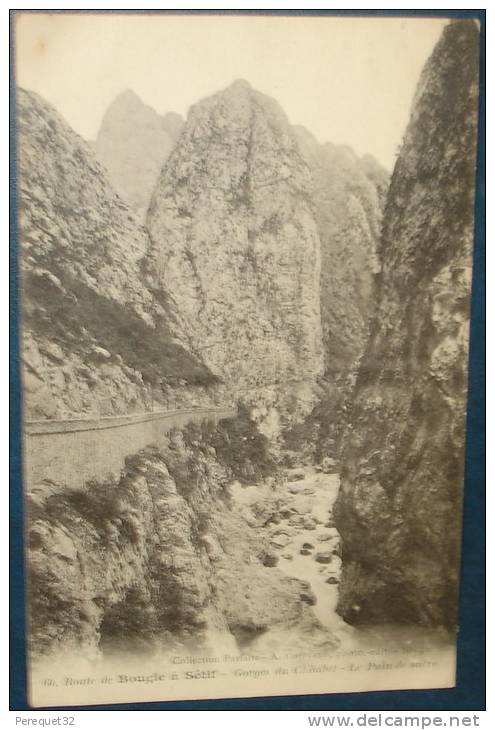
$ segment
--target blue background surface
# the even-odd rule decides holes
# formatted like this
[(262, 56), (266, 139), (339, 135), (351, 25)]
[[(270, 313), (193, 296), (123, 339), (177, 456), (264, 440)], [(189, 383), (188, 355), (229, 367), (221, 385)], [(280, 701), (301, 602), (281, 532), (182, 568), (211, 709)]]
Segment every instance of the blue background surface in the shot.
[[(244, 14), (384, 16), (437, 16), (453, 18), (475, 18), (479, 20), (481, 35), (480, 111), (471, 330), (464, 507), (463, 547), (462, 554), (457, 687), (445, 690), (418, 690), (214, 700), (139, 703), (69, 708), (73, 710), (274, 710), (304, 710), (319, 714), (331, 711), (459, 710), (464, 711), (484, 710), (485, 706), (485, 458), (486, 451), (485, 430), (485, 160), (486, 138), (485, 115), (486, 76), (485, 65), (485, 10), (362, 10), (356, 11), (284, 10), (228, 11), (182, 11), (183, 13)], [(23, 552), (23, 512), (21, 462), (21, 391), (19, 369), (19, 310), (16, 204), (15, 117), (15, 80), (13, 60), (13, 14), (11, 10), (10, 143), (10, 428), (11, 438), (10, 473), (10, 710), (30, 710), (27, 703), (26, 684), (25, 570)], [(135, 13), (141, 12), (137, 11), (100, 11)]]

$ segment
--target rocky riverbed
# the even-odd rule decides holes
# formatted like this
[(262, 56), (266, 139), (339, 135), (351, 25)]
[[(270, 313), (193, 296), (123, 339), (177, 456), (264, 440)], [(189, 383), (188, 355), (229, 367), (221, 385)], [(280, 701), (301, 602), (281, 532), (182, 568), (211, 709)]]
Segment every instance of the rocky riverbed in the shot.
[(340, 557), (340, 536), (333, 522), (331, 506), (337, 495), (339, 483), (338, 474), (321, 474), (311, 472), (290, 483), (287, 505), (283, 512), (283, 518), (279, 524), (270, 528), (272, 546), (276, 548), (285, 542), (280, 551), (279, 567), (288, 575), (307, 581), (314, 612), (322, 625), (334, 630), (341, 627), (342, 622), (335, 613), (341, 564)]
[[(126, 682), (146, 682), (142, 696), (152, 700), (181, 693), (181, 697), (209, 697), (205, 678), (213, 682), (227, 675), (238, 696), (256, 695), (265, 690), (258, 679), (270, 677), (275, 690), (287, 692), (378, 689), (433, 683), (449, 686), (453, 681), (456, 651), (451, 637), (431, 628), (386, 625), (353, 627), (345, 623), (336, 611), (341, 573), (340, 536), (333, 523), (333, 504), (339, 488), (339, 475), (319, 472), (310, 465), (288, 470), (283, 477), (270, 477), (257, 485), (243, 485), (236, 481), (227, 486), (228, 497), (224, 513), (216, 515), (218, 531), (205, 538), (210, 558), (205, 563), (189, 554), (192, 571), (179, 575), (189, 611), (204, 601), (205, 592), (197, 596), (193, 584), (189, 590), (186, 580), (216, 581), (220, 592), (210, 606), (209, 619), (200, 630), (205, 634), (200, 648), (176, 641), (166, 647), (158, 638), (145, 654), (130, 649), (128, 634), (118, 652), (105, 652), (90, 657), (78, 650), (57, 663), (50, 655), (32, 665), (31, 690), (34, 704), (50, 704), (56, 696), (56, 685), (44, 685), (46, 677), (64, 687), (68, 668), (73, 701), (125, 701)], [(186, 504), (177, 499), (178, 510), (164, 524), (164, 534), (178, 535)], [(239, 624), (254, 631), (235, 631), (237, 614)], [(180, 676), (191, 680), (183, 685), (174, 681)], [(215, 606), (222, 621), (212, 621)], [(224, 554), (211, 550), (217, 544), (223, 546)], [(111, 686), (104, 685), (105, 678), (114, 678)], [(209, 572), (203, 577), (202, 570), (208, 564)], [(87, 676), (93, 684), (84, 687)], [(183, 544), (179, 556), (185, 556)], [(424, 678), (427, 670), (432, 678)]]
[[(341, 566), (340, 553), (340, 537), (332, 518), (332, 506), (337, 496), (339, 485), (339, 475), (319, 472), (312, 465), (286, 470), (284, 485), (242, 486), (236, 483), (230, 488), (234, 503), (246, 519), (261, 522), (266, 530), (272, 551), (271, 559), (274, 565), (291, 578), (305, 583), (306, 589), (301, 598), (311, 606), (316, 620), (308, 632), (315, 640), (315, 647), (329, 648), (328, 644), (345, 643), (351, 640), (355, 630), (346, 624), (336, 613)], [(249, 648), (259, 650), (267, 644), (277, 645), (277, 639), (272, 631), (256, 639), (256, 645)]]
[(299, 624), (296, 631), (286, 628), (273, 628), (257, 637), (245, 650), (257, 654), (282, 648), (296, 652), (303, 646), (314, 653), (348, 654), (379, 650), (384, 647), (400, 652), (451, 651), (453, 638), (447, 632), (434, 628), (385, 624), (355, 627), (346, 623), (337, 612), (341, 571), (341, 540), (333, 518), (333, 506), (338, 494), (340, 480), (338, 474), (318, 471), (314, 466), (306, 465), (287, 470), (282, 484), (243, 486), (237, 483), (230, 487), (235, 506), (247, 520), (264, 525), (272, 550), (270, 558), (273, 565), (295, 580), (305, 582), (305, 589), (301, 596), (311, 607), (315, 620), (304, 625)]

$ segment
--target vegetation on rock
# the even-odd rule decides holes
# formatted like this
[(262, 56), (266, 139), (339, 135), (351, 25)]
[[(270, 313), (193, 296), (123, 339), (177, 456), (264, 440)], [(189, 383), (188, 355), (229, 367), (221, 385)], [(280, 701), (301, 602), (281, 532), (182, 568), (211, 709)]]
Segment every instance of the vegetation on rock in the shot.
[(19, 160), (19, 221), (23, 299), (25, 382), (25, 399), (28, 416), (37, 418), (93, 411), (107, 413), (143, 410), (152, 384), (158, 397), (161, 390), (185, 382), (205, 385), (216, 381), (196, 352), (192, 352), (188, 337), (173, 299), (164, 285), (159, 301), (146, 284), (141, 264), (149, 244), (148, 235), (111, 187), (102, 168), (96, 161), (89, 147), (48, 104), (35, 94), (18, 90)]
[[(242, 642), (271, 626), (303, 620), (304, 612), (300, 599), (300, 586), (274, 569), (273, 553), (266, 537), (231, 508), (229, 486), (234, 479), (261, 478), (277, 468), (267, 455), (267, 442), (244, 412), (238, 421), (190, 426), (173, 432), (161, 444), (129, 458), (120, 480), (86, 485), (84, 490), (67, 490), (30, 503), (29, 566), (31, 641), (36, 655), (74, 649), (88, 655), (126, 650), (151, 651), (189, 646), (195, 650), (208, 643), (208, 633), (217, 630)], [(241, 446), (236, 455), (226, 445)]]
[(418, 623), (455, 627), (456, 619), (463, 484), (465, 418), (477, 128), (479, 32), (474, 21), (453, 21), (445, 30), (421, 76), (403, 145), (395, 166), (386, 203), (379, 254), (382, 264), (370, 341), (359, 371), (342, 452), (341, 489), (334, 513), (342, 538), (343, 573), (338, 611), (351, 623)]

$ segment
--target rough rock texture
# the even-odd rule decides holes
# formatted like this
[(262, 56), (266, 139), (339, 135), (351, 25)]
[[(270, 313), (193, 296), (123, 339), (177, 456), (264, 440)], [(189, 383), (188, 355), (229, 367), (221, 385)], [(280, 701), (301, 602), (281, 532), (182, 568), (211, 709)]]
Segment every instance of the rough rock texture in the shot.
[(369, 309), (374, 287), (374, 277), (379, 271), (377, 248), (380, 233), (382, 213), (389, 177), (387, 173), (371, 155), (359, 159), (350, 148), (329, 143), (321, 144), (303, 127), (296, 127), (295, 131), (302, 151), (309, 165), (314, 182), (315, 213), (321, 244), (321, 312), (326, 376), (331, 379), (338, 379), (350, 372), (362, 356), (368, 335)]
[(252, 515), (250, 521), (234, 508), (229, 486), (233, 479), (262, 466), (264, 443), (259, 435), (252, 455), (242, 451), (243, 435), (227, 424), (222, 426), (193, 426), (173, 433), (156, 448), (147, 450), (130, 459), (119, 482), (91, 484), (84, 490), (66, 490), (64, 494), (32, 495), (30, 503), (29, 549), (30, 622), (32, 650), (37, 657), (69, 652), (82, 656), (143, 651), (150, 657), (154, 652), (241, 649), (270, 628), (283, 628), (293, 633), (320, 629), (304, 598), (308, 589), (304, 582), (283, 575), (275, 566), (274, 552), (260, 526), (272, 513), (260, 519)]
[(110, 106), (104, 116), (96, 139), (92, 145), (98, 160), (106, 167), (112, 185), (122, 198), (134, 211), (140, 219), (144, 221), (151, 196), (158, 179), (162, 166), (168, 157), (181, 133), (184, 123), (182, 116), (171, 112), (162, 116), (150, 107), (144, 104), (132, 90), (127, 90), (118, 96)]
[(338, 610), (347, 621), (355, 623), (409, 622), (453, 627), (456, 619), (463, 471), (469, 311), (473, 230), (479, 35), (474, 21), (454, 22), (448, 26), (423, 71), (413, 105), (410, 123), (395, 167), (385, 209), (381, 245), (382, 272), (371, 339), (358, 376), (354, 403), (343, 451), (342, 486), (334, 512), (342, 539), (343, 576)]
[(318, 232), (313, 213), (311, 175), (283, 112), (274, 101), (251, 89), (246, 82), (238, 81), (225, 90), (193, 106), (180, 139), (164, 168), (149, 209), (148, 224), (152, 242), (150, 268), (157, 283), (168, 282), (175, 294), (195, 346), (213, 372), (225, 378), (238, 392), (279, 383), (314, 380), (322, 368), (322, 355), (319, 294), (320, 252)]
[(312, 411), (302, 423), (292, 422), (284, 435), (286, 444), (292, 449), (303, 450), (311, 460), (319, 461), (329, 454), (338, 456), (338, 443), (359, 364), (369, 336), (370, 315), (374, 298), (375, 278), (380, 269), (377, 253), (383, 209), (390, 176), (372, 156), (357, 157), (349, 147), (321, 144), (303, 127), (294, 127), (301, 151), (308, 163), (314, 181), (313, 192), (314, 208), (321, 246), (320, 296), (324, 359), (324, 377), (319, 380), (318, 399)]
[(154, 384), (156, 400), (166, 399), (167, 390), (185, 383), (204, 384), (214, 379), (198, 357), (191, 353), (190, 343), (176, 306), (164, 283), (158, 297), (147, 288), (141, 273), (141, 260), (149, 245), (148, 235), (109, 184), (105, 173), (86, 144), (47, 103), (34, 93), (19, 90), (17, 98), (19, 195), (19, 225), (23, 295), (23, 324), (24, 394), (26, 413), (29, 418), (41, 418), (88, 412), (109, 413), (143, 410), (150, 405), (150, 387)]

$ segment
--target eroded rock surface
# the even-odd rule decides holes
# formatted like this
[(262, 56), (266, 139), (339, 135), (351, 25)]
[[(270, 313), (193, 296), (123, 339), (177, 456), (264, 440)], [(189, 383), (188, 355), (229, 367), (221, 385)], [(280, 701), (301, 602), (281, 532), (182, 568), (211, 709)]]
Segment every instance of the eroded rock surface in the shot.
[(118, 96), (110, 106), (104, 116), (96, 138), (92, 145), (97, 158), (106, 168), (113, 187), (137, 215), (140, 220), (144, 221), (151, 196), (157, 182), (162, 167), (172, 150), (183, 128), (184, 121), (180, 115), (171, 112), (161, 116), (152, 108), (144, 104), (133, 91), (127, 90)]
[(281, 383), (313, 381), (322, 369), (322, 349), (319, 294), (320, 246), (312, 201), (313, 186), (310, 171), (284, 114), (276, 102), (250, 88), (246, 82), (238, 81), (223, 91), (193, 106), (179, 142), (165, 165), (149, 209), (148, 224), (152, 243), (151, 274), (159, 284), (166, 281), (173, 290), (194, 342), (212, 372), (221, 375), (239, 391)]
[[(229, 463), (224, 458), (235, 436), (232, 426), (194, 426), (174, 432), (156, 448), (147, 450), (129, 459), (121, 479), (33, 499), (30, 505), (29, 550), (31, 642), (35, 656), (44, 657), (71, 652), (88, 657), (145, 651), (148, 657), (166, 651), (201, 652), (244, 649), (270, 629), (286, 632), (293, 637), (316, 634), (328, 644), (333, 638), (325, 634), (311, 610), (307, 583), (279, 571), (269, 532), (263, 529), (264, 519), (250, 511), (237, 510), (230, 486), (235, 477), (242, 480), (246, 465)], [(270, 511), (270, 505), (264, 501), (263, 509)]]
[(342, 458), (341, 490), (334, 512), (342, 540), (343, 571), (338, 611), (351, 623), (421, 623), (452, 627), (456, 621), (463, 476), (469, 313), (473, 228), (478, 74), (479, 34), (474, 21), (453, 22), (448, 26), (423, 71), (415, 97), (411, 117), (392, 178), (385, 209), (380, 250), (382, 269), (371, 339), (360, 370)]
[(374, 291), (374, 278), (381, 268), (377, 253), (382, 214), (389, 178), (387, 171), (370, 155), (360, 159), (350, 148), (329, 143), (321, 144), (303, 127), (296, 127), (295, 130), (300, 147), (309, 165), (314, 182), (315, 213), (321, 244), (321, 311), (324, 349), (325, 371), (329, 379), (340, 380), (355, 368), (363, 353), (368, 336), (370, 305)]
[(187, 333), (171, 294), (163, 283), (159, 298), (145, 285), (140, 263), (149, 246), (147, 233), (127, 206), (112, 189), (105, 172), (86, 143), (70, 128), (53, 108), (34, 93), (19, 90), (17, 99), (19, 183), (19, 226), (23, 296), (23, 320), (24, 400), (27, 418), (50, 418), (90, 412), (101, 414), (145, 410), (151, 406), (151, 385), (158, 401), (167, 402), (167, 392), (182, 386), (212, 382), (213, 378), (198, 356), (193, 354)]
[(390, 175), (372, 156), (359, 157), (348, 146), (337, 146), (330, 143), (320, 144), (304, 127), (294, 127), (298, 143), (310, 169), (313, 180), (314, 211), (321, 245), (320, 293), (324, 363), (324, 376), (320, 381), (317, 402), (301, 428), (297, 425), (286, 433), (286, 439), (291, 448), (304, 449), (312, 459), (318, 461), (330, 455), (337, 458), (339, 441), (357, 371), (369, 337), (370, 316), (373, 310), (376, 277), (380, 270), (378, 247), (384, 203)]

